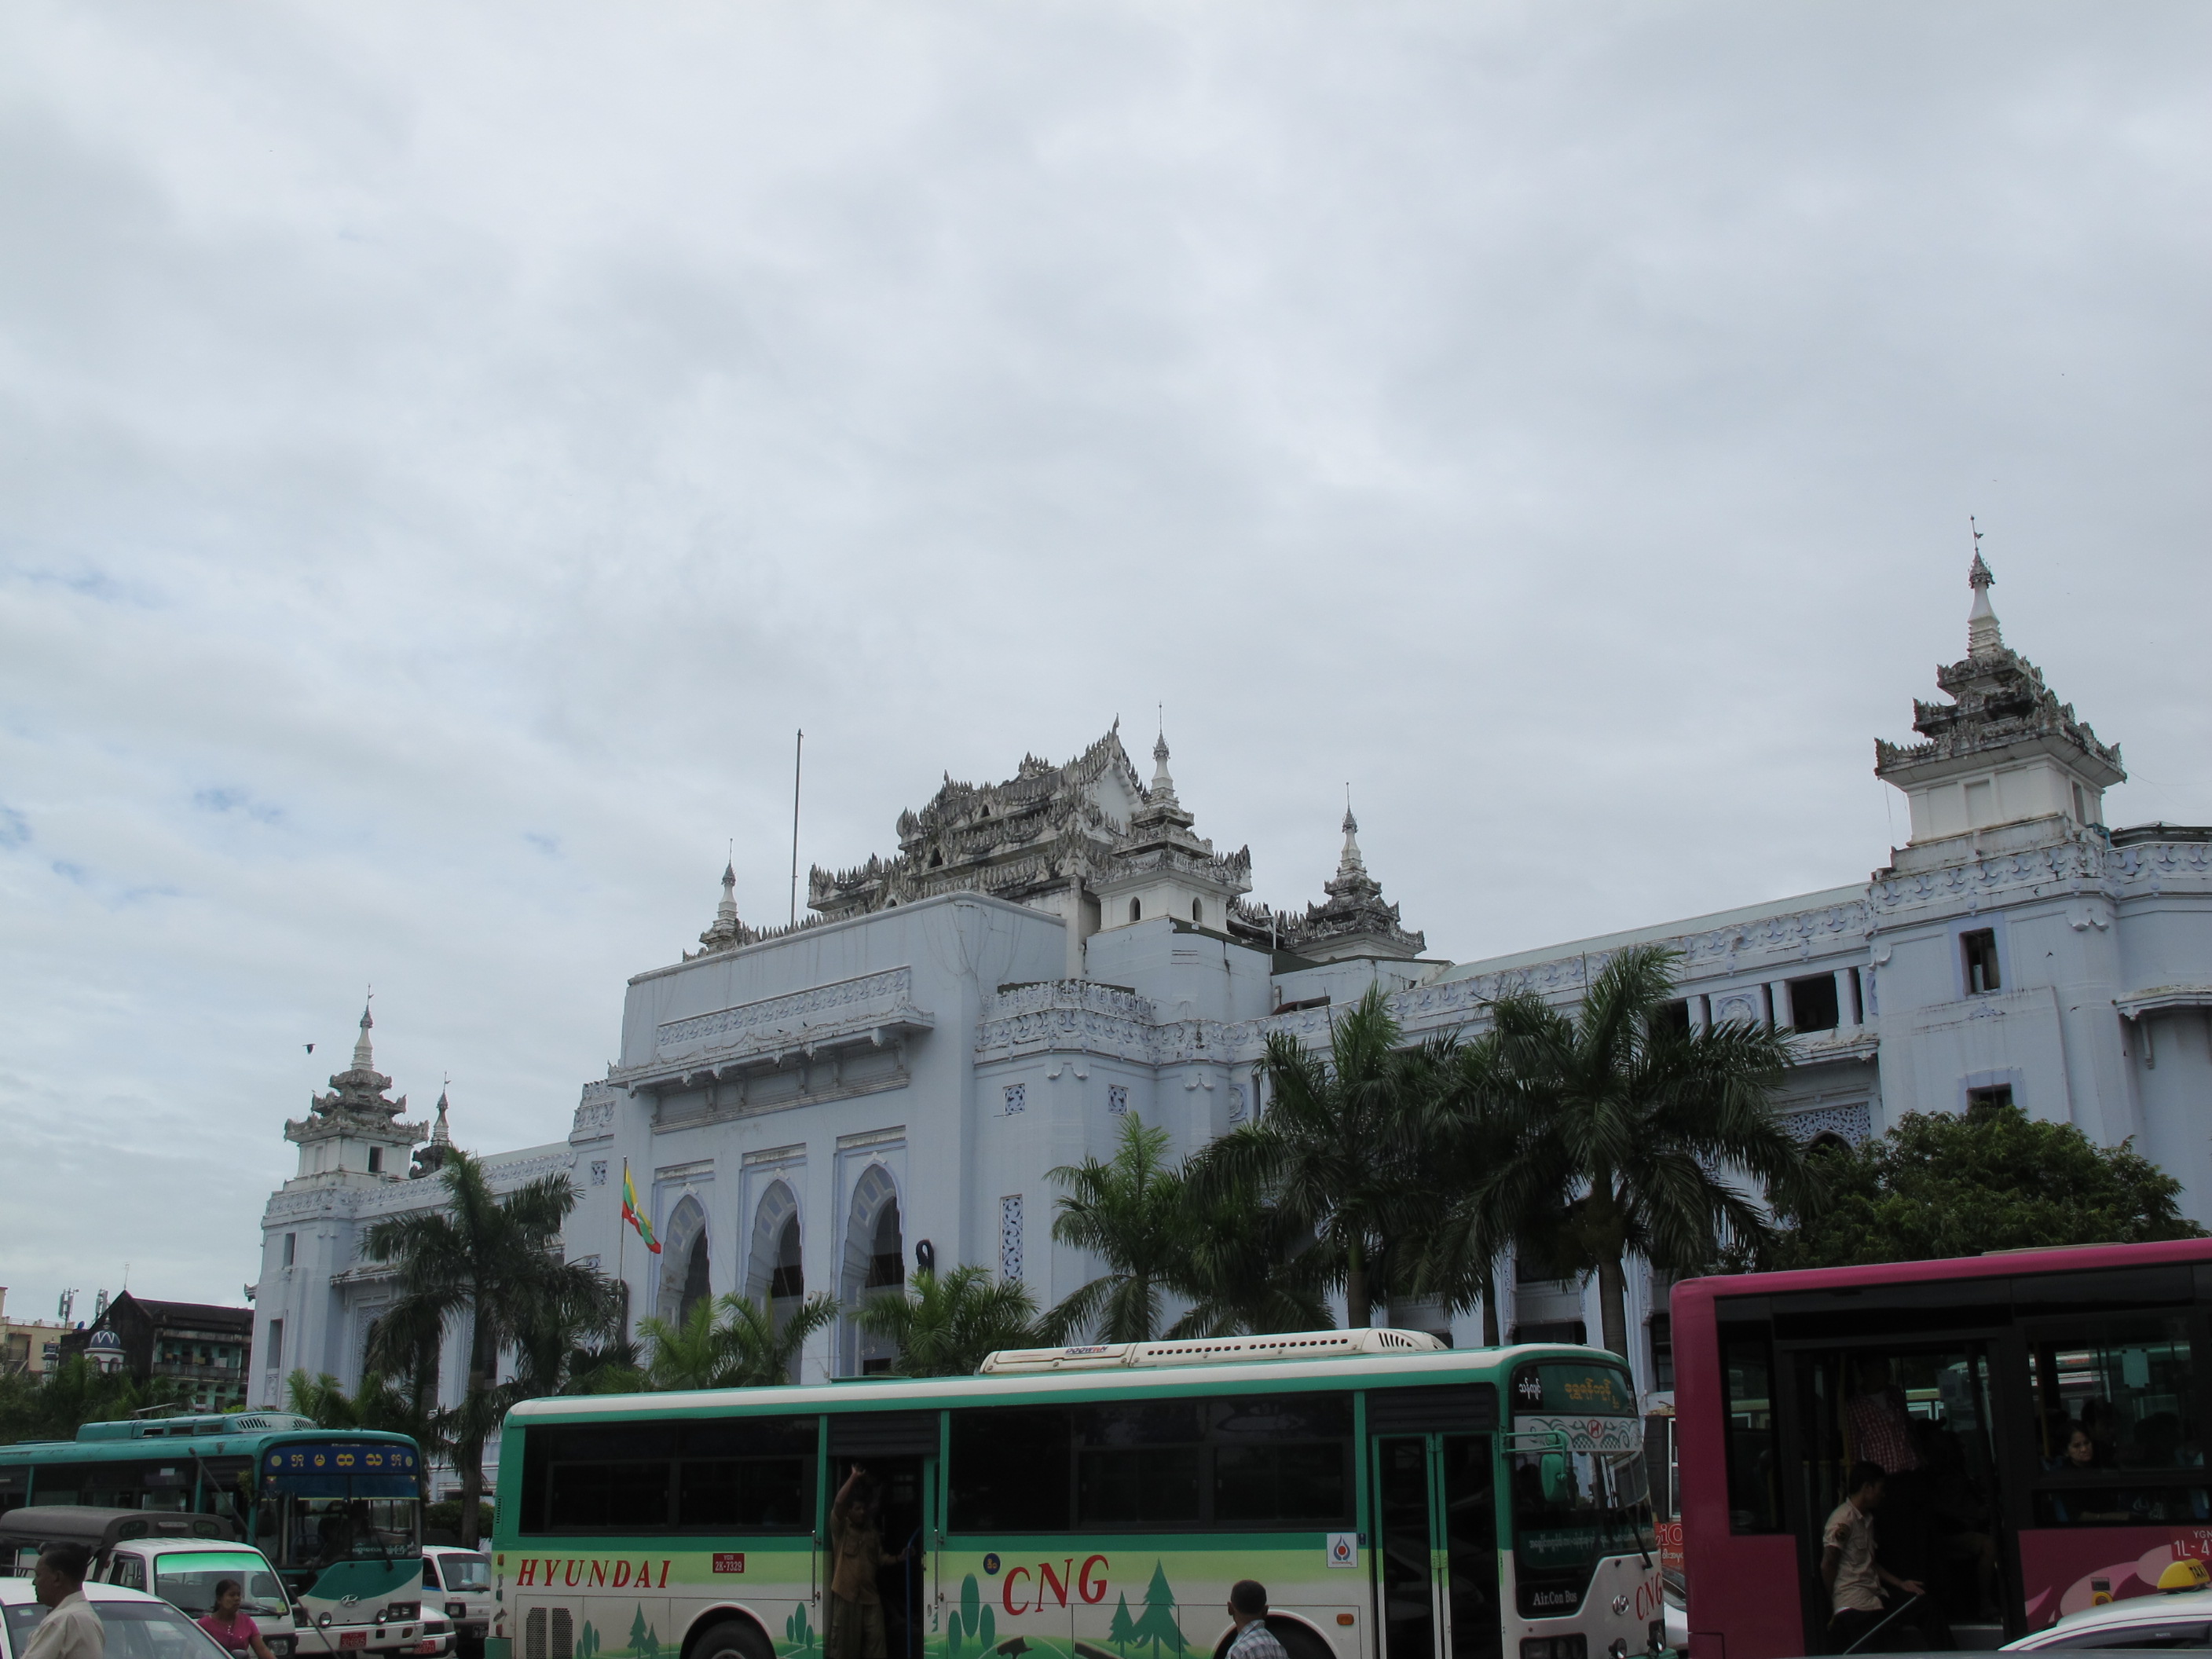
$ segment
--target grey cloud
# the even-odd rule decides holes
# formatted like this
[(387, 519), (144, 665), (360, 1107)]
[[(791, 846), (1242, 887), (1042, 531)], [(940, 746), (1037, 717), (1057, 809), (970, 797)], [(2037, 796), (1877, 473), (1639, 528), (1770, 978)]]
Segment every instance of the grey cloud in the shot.
[[(487, 1148), (545, 1138), (613, 1048), (623, 978), (671, 957), (708, 920), (731, 836), (747, 916), (786, 913), (792, 731), (809, 732), (804, 856), (854, 863), (937, 786), (1167, 718), (1182, 796), (1217, 841), (1252, 843), (1262, 897), (1316, 898), (1349, 780), (1371, 866), (1437, 951), (1463, 958), (1853, 879), (1900, 836), (1869, 760), (1962, 645), (1966, 514), (1981, 514), (2007, 634), (2131, 761), (2119, 817), (2212, 820), (2199, 640), (2207, 576), (2207, 17), (2196, 7), (1226, 5), (1166, 6), (544, 9), (526, 33), (493, 9), (309, 5), (280, 15), (161, 6), (15, 14), (0, 25), (0, 204), (27, 254), (0, 266), (0, 836), (39, 854), (0, 860), (0, 1000), (17, 1014), (0, 1125), (61, 1123), (66, 1168), (101, 1187), (112, 1226), (54, 1245), (45, 1217), (0, 1220), (24, 1300), (161, 1259), (170, 1294), (229, 1296), (250, 1261), (258, 1197), (289, 1168), (279, 1136), (376, 982), (380, 1066), (425, 1098), (453, 1071), (457, 1134)], [(167, 1218), (152, 1165), (98, 1157), (152, 1126), (239, 1196), (238, 1214)]]

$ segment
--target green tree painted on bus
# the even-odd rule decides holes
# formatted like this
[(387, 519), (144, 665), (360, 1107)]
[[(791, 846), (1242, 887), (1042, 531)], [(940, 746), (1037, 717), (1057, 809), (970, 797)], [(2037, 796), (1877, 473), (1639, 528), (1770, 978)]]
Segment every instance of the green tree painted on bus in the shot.
[(600, 1639), (593, 1626), (587, 1619), (582, 1624), (574, 1641), (574, 1659), (593, 1659), (600, 1650)]
[(1108, 1639), (1117, 1650), (1125, 1654), (1129, 1644), (1139, 1638), (1135, 1621), (1132, 1619), (1125, 1591), (1119, 1597), (1117, 1606), (1110, 1624)]
[(630, 1653), (638, 1659), (659, 1659), (660, 1646), (656, 1632), (647, 1622), (641, 1604), (637, 1607), (630, 1630)]
[(800, 1653), (811, 1651), (817, 1644), (817, 1636), (810, 1623), (805, 1605), (802, 1603), (794, 1607), (784, 1626), (786, 1638), (792, 1651)]
[(995, 1646), (995, 1611), (982, 1601), (978, 1579), (971, 1573), (963, 1577), (958, 1607), (947, 1617), (947, 1659), (958, 1659), (964, 1641), (975, 1641), (980, 1653)]
[(1144, 1595), (1145, 1612), (1132, 1628), (1128, 1640), (1133, 1644), (1151, 1644), (1153, 1659), (1157, 1659), (1163, 1645), (1179, 1656), (1184, 1649), (1184, 1640), (1176, 1617), (1176, 1598), (1164, 1572), (1164, 1563), (1156, 1559), (1155, 1571)]

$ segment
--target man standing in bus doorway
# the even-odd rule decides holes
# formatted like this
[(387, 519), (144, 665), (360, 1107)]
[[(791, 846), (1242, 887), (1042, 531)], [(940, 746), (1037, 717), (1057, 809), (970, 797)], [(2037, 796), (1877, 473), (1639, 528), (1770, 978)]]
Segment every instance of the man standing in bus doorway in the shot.
[(878, 1583), (879, 1567), (905, 1561), (908, 1551), (889, 1559), (883, 1554), (881, 1534), (881, 1491), (855, 1462), (833, 1502), (830, 1520), (831, 1563), (826, 1659), (887, 1659), (885, 1626)]
[(1236, 1635), (1223, 1659), (1288, 1659), (1279, 1641), (1267, 1626), (1267, 1597), (1264, 1587), (1256, 1581), (1248, 1579), (1237, 1582), (1230, 1591), (1227, 1610), (1236, 1626)]
[[(1829, 1630), (1838, 1652), (1844, 1652), (1885, 1620), (1890, 1611), (1881, 1593), (1885, 1583), (1911, 1598), (1925, 1595), (1924, 1587), (1917, 1580), (1901, 1579), (1877, 1561), (1875, 1547), (1874, 1515), (1884, 1498), (1885, 1474), (1878, 1465), (1863, 1460), (1851, 1466), (1850, 1496), (1829, 1516), (1822, 1534), (1821, 1577), (1829, 1591), (1832, 1606)], [(1894, 1638), (1905, 1633), (1893, 1625), (1884, 1632), (1884, 1638)], [(1886, 1639), (1875, 1650), (1899, 1650), (1896, 1639)], [(1922, 1645), (1916, 1629), (1911, 1646)]]
[(33, 1574), (36, 1599), (50, 1610), (20, 1650), (21, 1659), (105, 1659), (105, 1626), (82, 1589), (91, 1553), (81, 1545), (62, 1544), (46, 1546), (39, 1557)]
[(1876, 1531), (1876, 1551), (1884, 1565), (1893, 1572), (1917, 1579), (1928, 1577), (1932, 1567), (1934, 1498), (1910, 1409), (1893, 1359), (1879, 1358), (1861, 1362), (1857, 1374), (1858, 1390), (1845, 1401), (1844, 1414), (1850, 1440), (1847, 1454), (1856, 1461), (1874, 1463), (1884, 1472), (1887, 1504)]

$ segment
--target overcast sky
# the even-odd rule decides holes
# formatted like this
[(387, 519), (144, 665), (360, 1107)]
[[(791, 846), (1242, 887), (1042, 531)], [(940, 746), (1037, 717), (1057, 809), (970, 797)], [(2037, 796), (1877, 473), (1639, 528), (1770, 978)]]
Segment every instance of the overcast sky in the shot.
[(1863, 879), (1905, 831), (1870, 761), (1965, 644), (1969, 514), (1979, 517), (2007, 637), (2129, 762), (2112, 820), (2212, 822), (2207, 675), (2212, 12), (2201, 5), (989, 3), (618, 5), (21, 3), (0, 24), (0, 1127), (11, 1157), (0, 1236), (10, 1314), (50, 1316), (63, 1285), (234, 1301), (257, 1270), (261, 1206), (296, 1162), (280, 1130), (344, 1058), (367, 983), (375, 984), (379, 1062), (420, 1111), (449, 1072), (457, 1138), (490, 1151), (562, 1136), (580, 1086), (614, 1057), (625, 977), (669, 961), (709, 921), (730, 838), (747, 918), (786, 912), (793, 730), (808, 732), (802, 858), (841, 866), (894, 848), (893, 820), (939, 786), (1075, 754), (1116, 719), (1140, 758), (1163, 703), (1181, 796), (1218, 847), (1252, 846), (1256, 898), (1318, 900), (1349, 782), (1371, 867), (1436, 954), (1464, 960)]

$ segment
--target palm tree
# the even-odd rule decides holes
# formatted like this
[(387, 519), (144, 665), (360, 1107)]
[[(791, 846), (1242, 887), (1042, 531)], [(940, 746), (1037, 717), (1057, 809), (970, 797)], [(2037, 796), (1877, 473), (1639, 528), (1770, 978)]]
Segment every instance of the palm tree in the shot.
[(1186, 1200), (1183, 1256), (1170, 1285), (1192, 1304), (1165, 1334), (1170, 1339), (1318, 1329), (1334, 1325), (1324, 1290), (1330, 1276), (1328, 1252), (1318, 1247), (1310, 1229), (1282, 1208), (1249, 1189), (1238, 1188), (1208, 1200), (1194, 1191)]
[(1170, 1138), (1165, 1129), (1147, 1127), (1134, 1113), (1124, 1120), (1118, 1146), (1109, 1161), (1086, 1157), (1079, 1165), (1055, 1167), (1048, 1176), (1068, 1189), (1059, 1198), (1052, 1231), (1054, 1240), (1094, 1252), (1104, 1259), (1109, 1271), (1073, 1291), (1045, 1316), (1040, 1334), (1053, 1342), (1093, 1332), (1105, 1343), (1153, 1340), (1160, 1325), (1162, 1293), (1171, 1288), (1183, 1250), (1185, 1183), (1181, 1169), (1166, 1163)]
[(287, 1406), (291, 1412), (311, 1419), (318, 1427), (334, 1429), (365, 1429), (407, 1434), (426, 1449), (439, 1449), (434, 1401), (427, 1407), (380, 1372), (366, 1371), (356, 1393), (349, 1397), (337, 1376), (325, 1373), (312, 1376), (303, 1369), (295, 1369), (287, 1378)]
[(1311, 1054), (1286, 1032), (1270, 1035), (1265, 1063), (1270, 1093), (1266, 1115), (1222, 1137), (1194, 1159), (1193, 1178), (1202, 1197), (1213, 1201), (1237, 1189), (1268, 1193), (1286, 1215), (1312, 1229), (1327, 1249), (1346, 1294), (1349, 1325), (1369, 1325), (1375, 1297), (1402, 1267), (1393, 1254), (1408, 1254), (1432, 1188), (1425, 1177), (1431, 1077), (1441, 1049), (1401, 1050), (1400, 1028), (1378, 984), (1334, 1024), (1328, 1056)]
[(640, 1321), (639, 1332), (651, 1351), (641, 1380), (643, 1388), (654, 1390), (720, 1389), (779, 1385), (789, 1382), (792, 1366), (808, 1337), (834, 1321), (839, 1310), (835, 1298), (825, 1292), (811, 1297), (778, 1323), (769, 1310), (749, 1297), (732, 1292), (714, 1302), (703, 1301), (680, 1323), (650, 1316)]
[(1018, 1279), (994, 1281), (982, 1267), (970, 1265), (956, 1267), (941, 1277), (928, 1268), (915, 1273), (908, 1294), (880, 1296), (866, 1303), (856, 1317), (863, 1330), (893, 1340), (898, 1352), (892, 1370), (904, 1376), (951, 1376), (975, 1374), (986, 1356), (997, 1350), (1034, 1346), (1038, 1340), (1036, 1305), (1026, 1285)]
[[(1626, 948), (1595, 976), (1579, 1008), (1570, 1015), (1524, 992), (1495, 1003), (1493, 1031), (1468, 1051), (1459, 1072), (1462, 1188), (1441, 1240), (1438, 1259), (1465, 1272), (1496, 1261), (1508, 1243), (1520, 1239), (1560, 1270), (1597, 1276), (1604, 1346), (1627, 1356), (1625, 1257), (1632, 1249), (1659, 1267), (1694, 1271), (1710, 1265), (1725, 1239), (1755, 1248), (1770, 1236), (1769, 1212), (1817, 1203), (1820, 1177), (1771, 1108), (1788, 1056), (1786, 1032), (1743, 1022), (1685, 1030), (1664, 1018), (1679, 954), (1661, 946)], [(1731, 1168), (1760, 1185), (1768, 1209), (1721, 1173)]]
[(500, 1197), (494, 1195), (480, 1161), (456, 1151), (438, 1174), (448, 1194), (445, 1210), (386, 1219), (368, 1229), (362, 1247), (368, 1260), (397, 1264), (400, 1294), (371, 1339), (369, 1363), (381, 1370), (404, 1372), (420, 1353), (425, 1331), (466, 1328), (469, 1356), (464, 1398), (445, 1419), (452, 1455), (461, 1480), (463, 1547), (474, 1548), (478, 1541), (483, 1442), (496, 1430), (506, 1404), (495, 1385), (499, 1357), (556, 1310), (592, 1307), (605, 1323), (617, 1316), (620, 1291), (594, 1269), (567, 1263), (559, 1255), (559, 1232), (576, 1199), (566, 1176), (546, 1176)]

